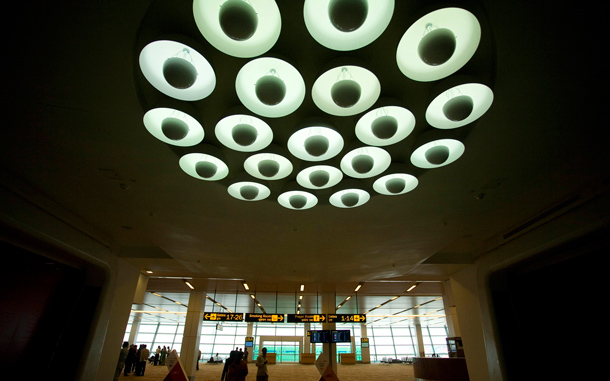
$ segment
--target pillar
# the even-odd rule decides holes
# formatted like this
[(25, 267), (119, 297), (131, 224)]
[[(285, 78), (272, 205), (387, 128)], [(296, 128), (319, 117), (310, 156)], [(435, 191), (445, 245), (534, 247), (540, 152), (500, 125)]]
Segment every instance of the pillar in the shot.
[(452, 292), (451, 284), (451, 280), (444, 281), (444, 286), (443, 303), (446, 319), (448, 330), (448, 337), (461, 337), (460, 329), (457, 314), (457, 312)]
[(310, 338), (307, 333), (310, 329), (310, 323), (304, 323), (303, 340), (304, 341), (303, 350), (304, 353), (311, 353), (311, 349)]
[(187, 376), (190, 381), (195, 379), (196, 366), (198, 359), (198, 355), (205, 302), (205, 291), (193, 290), (190, 294), (186, 318), (180, 355), (180, 360)]
[(422, 328), (420, 323), (416, 323), (415, 325), (417, 342), (418, 344), (418, 357), (425, 357), (424, 341), (423, 339)]
[[(322, 296), (322, 314), (334, 314), (336, 311), (336, 297), (334, 287), (331, 290), (330, 286), (326, 286), (328, 287), (323, 291)], [(323, 343), (323, 353), (327, 355), (329, 360), (329, 364), (331, 365), (334, 372), (337, 373), (337, 362), (336, 343)], [(336, 324), (332, 323), (324, 322), (322, 325), (323, 330), (336, 330)]]
[[(364, 364), (369, 364), (370, 362), (370, 344), (369, 342), (369, 347), (362, 347), (361, 345), (361, 362)], [(367, 324), (361, 324), (361, 338), (368, 338), (367, 328)]]
[[(246, 336), (249, 337), (253, 337), (253, 324), (252, 322), (248, 322), (247, 325), (247, 331)], [(252, 362), (253, 357), (254, 353), (254, 343), (253, 341), (253, 346), (252, 348), (248, 350), (248, 356), (246, 360), (248, 362)]]

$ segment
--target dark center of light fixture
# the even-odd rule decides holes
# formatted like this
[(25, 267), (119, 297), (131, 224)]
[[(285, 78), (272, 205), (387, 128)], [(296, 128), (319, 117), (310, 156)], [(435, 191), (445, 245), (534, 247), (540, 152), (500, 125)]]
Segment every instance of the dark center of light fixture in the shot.
[(421, 59), (427, 64), (431, 66), (437, 66), (443, 64), (449, 60), (455, 52), (456, 46), (456, 38), (452, 31), (446, 28), (438, 28), (432, 30), (422, 38), (418, 46), (418, 53)]
[(360, 154), (353, 157), (351, 163), (353, 168), (357, 173), (362, 174), (368, 173), (374, 166), (374, 159), (370, 155), (364, 154)]
[(274, 75), (264, 75), (258, 79), (255, 85), (255, 92), (258, 99), (263, 103), (267, 105), (272, 106), (279, 104), (284, 98), (286, 94), (286, 86), (284, 82), (278, 77)]
[(229, 0), (222, 4), (219, 13), (219, 24), (224, 33), (231, 39), (239, 41), (245, 41), (252, 37), (256, 31), (258, 23), (258, 19), (256, 11), (254, 9), (248, 2), (240, 0)]
[(211, 162), (207, 161), (200, 161), (195, 164), (195, 170), (196, 172), (200, 177), (208, 179), (211, 178), (217, 173), (218, 167), (217, 165)]
[(296, 209), (300, 209), (304, 207), (307, 203), (307, 199), (304, 195), (296, 194), (289, 197), (289, 202), (292, 207)]
[(362, 26), (366, 20), (368, 13), (368, 0), (332, 0), (329, 2), (328, 11), (329, 17), (331, 22), (335, 28), (343, 32), (350, 32), (356, 30)]
[(239, 145), (245, 147), (250, 145), (256, 141), (258, 134), (256, 128), (251, 125), (246, 123), (244, 123), (235, 125), (232, 129), (232, 137), (235, 142)]
[(329, 140), (327, 137), (320, 135), (313, 135), (306, 138), (304, 142), (304, 147), (307, 153), (313, 156), (318, 157), (324, 155), (328, 151), (329, 145)]
[(258, 169), (260, 174), (266, 177), (272, 177), (278, 174), (280, 167), (279, 163), (277, 161), (270, 159), (264, 159), (266, 160), (261, 160), (258, 164)]
[(353, 106), (359, 101), (361, 94), (361, 86), (355, 81), (351, 79), (343, 79), (334, 83), (331, 89), (331, 98), (333, 99), (334, 103), (343, 108), (348, 108)]
[(259, 189), (255, 186), (251, 185), (245, 185), (241, 187), (240, 187), (239, 191), (241, 196), (245, 199), (248, 200), (253, 200), (257, 197), (259, 193)]
[(472, 113), (474, 106), (473, 99), (469, 96), (464, 95), (460, 95), (452, 98), (444, 104), (442, 109), (443, 113), (447, 119), (457, 122), (461, 121), (467, 118)]
[(406, 181), (402, 178), (393, 178), (385, 182), (385, 186), (388, 191), (389, 192), (393, 194), (398, 194), (405, 190), (406, 185)]
[(342, 195), (341, 196), (341, 201), (344, 205), (348, 207), (352, 207), (358, 204), (359, 200), (359, 196), (357, 193), (353, 192), (349, 192)]
[(373, 135), (380, 139), (388, 139), (392, 138), (398, 129), (398, 122), (396, 118), (389, 115), (376, 118), (371, 124), (371, 131)]
[(327, 171), (323, 170), (313, 170), (309, 175), (309, 179), (312, 184), (317, 187), (321, 187), (327, 185), (330, 179), (330, 175)]
[(430, 148), (426, 151), (424, 156), (428, 162), (434, 165), (440, 165), (444, 163), (448, 158), (450, 153), (449, 148), (443, 145), (438, 145), (440, 146), (435, 146)]
[(161, 123), (161, 131), (167, 138), (171, 140), (178, 141), (186, 137), (189, 131), (189, 128), (186, 122), (178, 118), (173, 117), (169, 117), (164, 119)]
[(197, 78), (197, 70), (191, 62), (181, 57), (171, 57), (166, 59), (163, 65), (163, 75), (166, 81), (173, 87), (179, 89), (186, 89), (191, 87), (195, 82)]

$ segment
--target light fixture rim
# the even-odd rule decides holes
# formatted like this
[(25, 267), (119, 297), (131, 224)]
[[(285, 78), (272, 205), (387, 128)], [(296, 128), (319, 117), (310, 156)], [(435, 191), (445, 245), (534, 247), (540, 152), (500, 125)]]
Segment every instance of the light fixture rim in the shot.
[[(277, 180), (282, 179), (288, 176), (292, 173), (293, 169), (293, 165), (291, 161), (287, 158), (279, 154), (266, 152), (262, 152), (250, 156), (245, 160), (243, 166), (247, 173), (256, 178), (262, 180)], [(272, 159), (277, 160), (280, 164), (280, 169), (278, 173), (274, 176), (270, 177), (266, 177), (259, 173), (257, 166), (258, 162), (264, 159), (268, 158), (269, 155)]]
[[(260, 201), (265, 199), (269, 197), (271, 193), (270, 189), (266, 186), (257, 182), (253, 181), (241, 181), (231, 184), (227, 189), (228, 193), (233, 197), (240, 200), (245, 201)], [(259, 189), (259, 193), (255, 199), (249, 200), (244, 198), (240, 195), (239, 190), (241, 186), (245, 186), (249, 185), (257, 187)]]
[[(382, 106), (369, 111), (360, 118), (356, 124), (355, 132), (358, 139), (365, 144), (379, 147), (391, 145), (400, 142), (412, 133), (416, 124), (416, 119), (412, 112), (406, 108), (398, 106)], [(370, 127), (373, 121), (379, 117), (376, 113), (382, 110), (389, 111), (388, 115), (396, 118), (398, 122), (398, 128), (394, 137), (387, 139), (380, 139), (373, 134)]]
[[(432, 126), (439, 129), (450, 129), (462, 127), (477, 120), (487, 112), (493, 103), (494, 95), (492, 89), (485, 85), (478, 83), (466, 83), (458, 85), (446, 90), (433, 99), (426, 110), (425, 116), (428, 123)], [(446, 102), (446, 94), (451, 91), (456, 91), (461, 93), (458, 95), (467, 95), (474, 101), (473, 110), (468, 117), (461, 121), (453, 121), (448, 119), (444, 114), (442, 109)]]
[[(147, 111), (143, 117), (143, 123), (145, 127), (154, 137), (167, 144), (183, 147), (190, 147), (198, 144), (204, 139), (205, 133), (201, 124), (193, 117), (187, 113), (177, 109), (166, 107), (157, 107)], [(182, 114), (189, 129), (187, 135), (183, 138), (179, 140), (173, 140), (166, 137), (162, 130), (162, 121), (171, 116), (172, 113), (177, 113)]]
[[(373, 184), (373, 189), (379, 194), (392, 196), (405, 194), (414, 190), (419, 184), (419, 180), (414, 176), (410, 174), (397, 172), (385, 175), (375, 180)], [(406, 185), (404, 190), (399, 193), (393, 193), (389, 192), (385, 186), (385, 182), (391, 178), (398, 178), (396, 177), (405, 179)]]
[[(461, 157), (465, 151), (465, 146), (461, 141), (454, 139), (439, 139), (423, 144), (414, 150), (411, 156), (411, 160), (412, 164), (420, 168), (428, 169), (439, 168), (451, 164)], [(441, 145), (449, 147), (449, 156), (445, 162), (439, 165), (436, 165), (428, 162), (425, 157), (425, 153), (430, 147)]]
[[(349, 209), (358, 207), (366, 203), (370, 200), (370, 196), (369, 192), (359, 188), (346, 188), (348, 189), (343, 189), (336, 192), (332, 194), (329, 198), (330, 204), (336, 207)], [(359, 196), (359, 200), (357, 204), (353, 206), (347, 206), (342, 203), (340, 199), (342, 195), (350, 192), (357, 193)]]
[[(348, 176), (359, 179), (370, 178), (378, 175), (385, 171), (391, 164), (392, 160), (391, 156), (384, 148), (373, 146), (365, 146), (356, 148), (346, 153), (340, 161), (340, 168)], [(364, 174), (361, 174), (355, 171), (351, 166), (351, 161), (353, 157), (359, 155), (361, 150), (366, 150), (369, 155), (373, 157), (374, 161), (373, 168), (368, 172)]]
[[(334, 167), (330, 165), (312, 165), (312, 166), (305, 168), (298, 173), (296, 177), (296, 180), (298, 184), (308, 189), (325, 189), (330, 188), (338, 184), (343, 178), (343, 172), (338, 168)], [(320, 187), (318, 187), (311, 183), (309, 179), (309, 174), (316, 170), (326, 170), (329, 174), (329, 181), (327, 185)]]
[[(340, 153), (344, 146), (344, 141), (342, 136), (339, 132), (332, 128), (323, 126), (308, 126), (310, 127), (305, 127), (297, 131), (290, 136), (287, 143), (288, 150), (296, 157), (302, 160), (316, 162), (328, 160), (334, 157)], [(314, 129), (319, 129), (324, 132), (324, 136), (329, 137), (330, 144), (327, 153), (317, 156), (310, 155), (304, 148), (303, 143), (306, 138), (313, 135), (308, 134)]]
[[(312, 208), (318, 204), (318, 199), (313, 193), (301, 190), (294, 190), (290, 191), (287, 191), (280, 194), (277, 199), (278, 203), (282, 206), (288, 209), (295, 210), (304, 210)], [(289, 197), (294, 194), (298, 194), (306, 196), (307, 201), (306, 205), (302, 208), (295, 208), (290, 205), (289, 201)]]
[[(229, 169), (226, 163), (217, 157), (213, 155), (199, 152), (200, 153), (189, 153), (182, 156), (179, 160), (179, 165), (184, 172), (193, 177), (200, 180), (209, 181), (216, 181), (221, 180), (227, 177), (229, 173)], [(213, 164), (217, 164), (218, 168), (217, 173), (211, 178), (205, 178), (198, 175), (195, 169), (196, 163), (202, 161), (211, 161), (209, 160), (201, 160), (202, 156), (208, 158), (214, 158)]]
[[(270, 126), (264, 121), (256, 116), (244, 114), (233, 114), (223, 118), (216, 124), (215, 131), (215, 135), (222, 144), (228, 148), (242, 152), (254, 152), (266, 148), (273, 141), (273, 132)], [(240, 124), (241, 118), (251, 118), (253, 123), (246, 123), (253, 126), (257, 130), (258, 134), (257, 139), (250, 146), (242, 146), (234, 141), (231, 135), (231, 131), (234, 126)]]

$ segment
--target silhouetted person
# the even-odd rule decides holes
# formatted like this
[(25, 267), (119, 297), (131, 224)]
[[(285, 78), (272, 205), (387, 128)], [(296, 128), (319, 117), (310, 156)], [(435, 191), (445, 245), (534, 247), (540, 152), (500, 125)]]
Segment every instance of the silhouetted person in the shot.
[(114, 381), (118, 381), (121, 373), (123, 371), (129, 351), (129, 344), (128, 342), (124, 342), (120, 351), (119, 357), (114, 377)]
[(268, 379), (267, 364), (267, 348), (265, 347), (261, 349), (261, 354), (258, 355), (256, 362), (257, 369), (257, 373), (256, 380), (259, 381), (267, 381)]

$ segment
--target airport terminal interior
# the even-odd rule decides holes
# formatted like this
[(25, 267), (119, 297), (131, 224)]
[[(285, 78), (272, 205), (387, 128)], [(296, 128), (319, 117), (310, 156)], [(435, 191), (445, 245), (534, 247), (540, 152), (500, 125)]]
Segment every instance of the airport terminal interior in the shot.
[[(610, 163), (607, 139), (603, 13), (600, 5), (494, 0), (102, 0), (51, 2), (10, 2), (4, 21), (4, 115), (0, 144), (0, 287), (0, 348), (13, 380), (25, 373), (51, 379), (106, 381), (114, 376), (123, 342), (175, 350), (187, 380), (207, 380), (211, 360), (225, 361), (234, 348), (247, 349), (253, 362), (263, 346), (268, 349), (270, 381), (282, 379), (280, 370), (304, 367), (283, 379), (397, 380), (495, 380), (592, 379), (600, 374), (599, 365), (570, 361), (580, 356), (595, 357), (603, 340), (596, 314), (603, 306), (610, 220)], [(149, 364), (146, 379), (164, 379), (167, 368)], [(247, 380), (256, 379), (253, 363)]]

